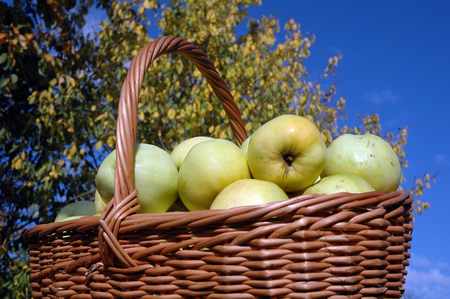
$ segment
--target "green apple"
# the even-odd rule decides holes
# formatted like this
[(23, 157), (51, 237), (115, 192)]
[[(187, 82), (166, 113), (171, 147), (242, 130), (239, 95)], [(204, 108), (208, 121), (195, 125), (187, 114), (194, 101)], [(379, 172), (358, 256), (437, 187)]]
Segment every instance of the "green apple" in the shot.
[[(170, 155), (162, 149), (156, 146), (147, 144), (139, 144), (136, 151), (135, 160), (135, 168), (134, 179), (139, 201), (141, 208), (139, 212), (146, 213), (151, 213), (166, 212), (176, 199), (177, 197), (178, 172), (175, 164)], [(102, 163), (99, 169), (95, 180), (97, 189), (103, 199), (108, 199), (112, 198), (114, 191), (115, 155), (114, 150)]]
[(178, 169), (179, 169), (183, 161), (188, 153), (192, 148), (192, 147), (201, 142), (207, 141), (210, 140), (214, 140), (214, 138), (205, 136), (198, 136), (183, 141), (176, 146), (173, 150), (171, 154), (171, 156), (175, 163)]
[(95, 215), (96, 211), (95, 209), (95, 205), (93, 201), (84, 200), (82, 201), (77, 201), (66, 205), (58, 212), (56, 217), (55, 222), (58, 222), (72, 220), (80, 218), (84, 216), (90, 216)]
[(97, 216), (98, 215), (100, 215), (106, 207), (108, 202), (112, 199), (111, 198), (107, 199), (108, 200), (103, 199), (97, 189), (95, 192), (95, 198), (94, 202)]
[(214, 199), (220, 191), (230, 184), (241, 179), (250, 178), (250, 175), (246, 159), (239, 147), (230, 141), (219, 139), (202, 142), (194, 146), (189, 152), (181, 166), (179, 173), (178, 185), (178, 189), (180, 197), (185, 206), (190, 210), (201, 210), (208, 209)]
[(288, 199), (288, 197), (284, 191), (277, 185), (271, 182), (253, 179), (241, 179), (229, 185), (218, 194), (211, 205), (210, 209), (225, 209), (242, 206), (253, 205), (258, 205)]
[(251, 136), (248, 136), (245, 140), (241, 145), (241, 149), (244, 154), (244, 155), (247, 159), (248, 147), (249, 143), (251, 138)]
[(249, 143), (248, 150), (248, 163), (252, 174), (254, 178), (273, 182), (287, 192), (293, 192), (300, 191), (313, 184), (323, 170), (325, 159), (326, 148), (320, 132), (314, 123), (307, 118), (295, 115), (282, 115), (269, 121), (255, 131)]
[(96, 191), (98, 191), (102, 198), (107, 199), (111, 199), (114, 194), (114, 184), (115, 164), (116, 166), (115, 159), (116, 159), (115, 154), (115, 149), (103, 160), (97, 172), (95, 179)]
[(327, 151), (325, 167), (323, 173), (326, 176), (337, 174), (352, 174), (357, 175), (364, 179), (378, 191), (385, 192), (395, 191), (399, 187), (401, 176), (401, 167), (397, 156), (388, 142), (378, 136), (370, 134), (359, 135), (345, 134), (339, 137), (332, 142)]
[(342, 192), (355, 193), (360, 193), (374, 191), (376, 190), (366, 181), (362, 178), (358, 176), (350, 174), (338, 174), (322, 178), (319, 182), (313, 185), (305, 190), (304, 194), (329, 194)]

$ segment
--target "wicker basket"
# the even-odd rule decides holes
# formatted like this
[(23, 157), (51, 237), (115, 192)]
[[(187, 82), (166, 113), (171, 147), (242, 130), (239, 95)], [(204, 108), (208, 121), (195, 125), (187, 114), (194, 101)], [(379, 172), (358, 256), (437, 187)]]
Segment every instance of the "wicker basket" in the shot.
[(411, 196), (405, 192), (350, 194), (344, 193), (322, 196), (306, 195), (262, 206), (250, 206), (231, 209), (157, 214), (135, 214), (139, 207), (132, 177), (133, 154), (136, 141), (136, 120), (138, 93), (146, 69), (156, 58), (165, 53), (178, 52), (194, 63), (205, 77), (224, 106), (237, 142), (243, 142), (246, 134), (239, 112), (226, 85), (204, 53), (198, 47), (180, 38), (164, 37), (152, 42), (142, 49), (133, 62), (122, 88), (117, 125), (117, 160), (114, 197), (101, 217), (84, 217), (78, 220), (39, 225), (26, 233), (29, 242), (32, 294), (33, 298), (233, 298), (401, 298), (408, 262), (412, 227), (411, 222)]

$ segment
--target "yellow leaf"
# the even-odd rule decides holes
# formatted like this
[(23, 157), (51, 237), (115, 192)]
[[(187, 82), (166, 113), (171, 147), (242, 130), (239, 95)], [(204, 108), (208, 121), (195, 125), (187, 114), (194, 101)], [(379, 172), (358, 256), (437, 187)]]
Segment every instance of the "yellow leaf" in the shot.
[(55, 178), (56, 179), (59, 175), (59, 170), (54, 166), (52, 166), (51, 170), (49, 174), (49, 175), (51, 178)]
[(97, 141), (95, 145), (96, 150), (98, 150), (102, 147), (103, 143), (102, 141)]
[(175, 110), (171, 108), (172, 109), (169, 109), (167, 114), (168, 118), (172, 120), (173, 119), (174, 119), (176, 115), (176, 111)]
[(241, 96), (241, 94), (239, 92), (235, 91), (233, 92), (232, 93), (233, 97), (237, 102)]
[(157, 7), (157, 2), (153, 0), (154, 1), (150, 0), (145, 0), (143, 4), (143, 6), (147, 9), (153, 9)]
[(54, 57), (51, 55), (47, 53), (46, 52), (43, 56), (44, 60), (45, 60), (49, 63), (53, 63), (54, 61)]
[(67, 80), (69, 84), (69, 86), (74, 87), (76, 84), (75, 80), (71, 77), (67, 77)]
[(112, 102), (113, 100), (113, 99), (112, 95), (108, 94), (106, 96), (107, 101)]
[(200, 71), (196, 68), (193, 73), (193, 76), (196, 78), (198, 78), (202, 76)]
[(304, 106), (305, 105), (307, 101), (307, 97), (304, 95), (303, 94), (300, 98), (299, 102), (301, 106)]
[(115, 136), (109, 136), (107, 140), (108, 147), (109, 145), (112, 149), (114, 147), (115, 141)]
[(95, 120), (97, 122), (103, 119), (107, 116), (107, 112), (103, 113), (96, 117)]
[(49, 115), (55, 115), (55, 110), (53, 104), (50, 104), (48, 107), (48, 111), (47, 111)]
[(71, 160), (77, 151), (77, 147), (75, 143), (72, 143), (72, 144), (68, 152), (67, 157), (70, 161)]
[(12, 169), (18, 170), (22, 169), (23, 163), (23, 161), (20, 156), (16, 156), (13, 160), (11, 165)]

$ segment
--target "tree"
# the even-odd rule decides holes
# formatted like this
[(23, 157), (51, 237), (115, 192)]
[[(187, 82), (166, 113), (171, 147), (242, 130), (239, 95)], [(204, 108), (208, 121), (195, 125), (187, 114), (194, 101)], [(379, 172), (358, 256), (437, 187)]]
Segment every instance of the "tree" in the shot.
[[(299, 24), (292, 20), (281, 26), (275, 18), (248, 19), (248, 8), (260, 4), (260, 0), (173, 0), (169, 2), (152, 0), (112, 1), (16, 1), (11, 4), (0, 2), (0, 174), (2, 182), (0, 187), (1, 235), (0, 284), (4, 286), (0, 292), (0, 297), (21, 298), (28, 296), (24, 241), (21, 236), (23, 229), (35, 224), (52, 221), (61, 205), (82, 197), (93, 198), (95, 172), (101, 160), (114, 148), (116, 110), (121, 84), (126, 74), (129, 61), (150, 38), (149, 31), (156, 29), (162, 34), (182, 36), (196, 43), (206, 51), (230, 87), (250, 132), (264, 122), (282, 113), (294, 113), (307, 116), (316, 122), (328, 143), (341, 132), (368, 131), (385, 136), (390, 141), (405, 167), (407, 163), (404, 147), (407, 142), (407, 128), (394, 132), (382, 132), (378, 115), (367, 115), (359, 128), (337, 127), (337, 121), (344, 110), (346, 101), (337, 95), (332, 75), (342, 57), (337, 55), (329, 59), (321, 82), (312, 82), (303, 63), (309, 56), (315, 37), (302, 35)], [(224, 111), (192, 64), (177, 55), (159, 59), (147, 73), (141, 92), (139, 108), (139, 140), (169, 149), (178, 141), (193, 135), (211, 135), (224, 138), (232, 138)], [(95, 6), (107, 13), (98, 32), (83, 32), (88, 11)], [(431, 179), (428, 175), (412, 188), (420, 194)], [(279, 33), (284, 33), (284, 40), (276, 40)]]

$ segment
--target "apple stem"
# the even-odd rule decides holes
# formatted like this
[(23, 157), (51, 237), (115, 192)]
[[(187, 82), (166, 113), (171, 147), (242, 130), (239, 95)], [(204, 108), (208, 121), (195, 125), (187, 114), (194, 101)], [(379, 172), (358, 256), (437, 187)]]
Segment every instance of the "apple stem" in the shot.
[(284, 156), (283, 154), (283, 158), (286, 163), (290, 166), (291, 166), (294, 160), (294, 157), (293, 156), (289, 154), (285, 154)]

